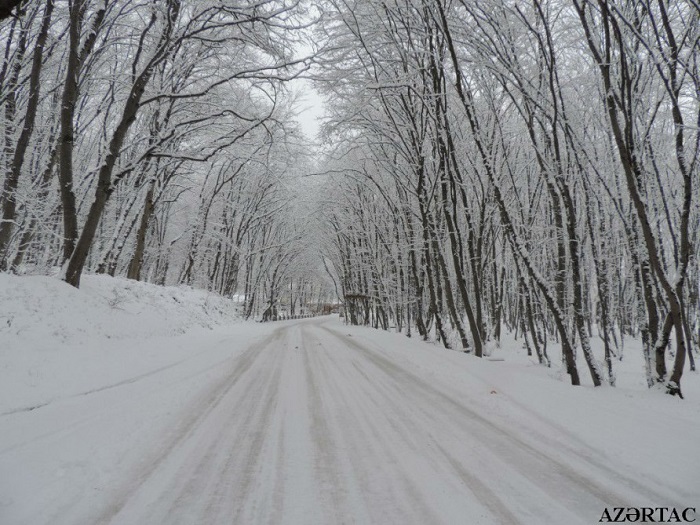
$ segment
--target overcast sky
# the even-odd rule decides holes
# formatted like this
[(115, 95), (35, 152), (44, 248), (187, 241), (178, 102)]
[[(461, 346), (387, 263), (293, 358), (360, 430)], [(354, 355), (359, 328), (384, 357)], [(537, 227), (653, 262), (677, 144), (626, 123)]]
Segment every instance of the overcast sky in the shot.
[(299, 80), (299, 85), (298, 89), (300, 94), (299, 108), (300, 112), (298, 116), (298, 120), (303, 131), (309, 140), (315, 141), (320, 125), (320, 118), (323, 116), (324, 106), (320, 96), (313, 88), (310, 81), (306, 80)]

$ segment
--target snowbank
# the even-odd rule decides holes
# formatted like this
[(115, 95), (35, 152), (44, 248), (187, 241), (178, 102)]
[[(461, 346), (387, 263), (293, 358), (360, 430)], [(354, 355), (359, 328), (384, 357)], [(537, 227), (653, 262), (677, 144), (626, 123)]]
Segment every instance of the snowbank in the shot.
[(126, 279), (92, 275), (84, 276), (80, 290), (54, 278), (38, 276), (20, 277), (0, 273), (0, 336), (3, 347), (31, 343), (38, 349), (49, 350), (58, 343), (85, 344), (97, 338), (135, 338), (181, 334), (195, 327), (210, 327), (236, 319), (236, 304), (212, 293), (187, 287), (162, 287)]
[(196, 350), (173, 336), (203, 331), (238, 320), (237, 303), (207, 292), (186, 287), (163, 287), (120, 278), (88, 275), (83, 277), (80, 289), (76, 289), (55, 278), (40, 276), (19, 277), (0, 273), (0, 414), (44, 404), (56, 397), (62, 397), (122, 380), (135, 372), (151, 370), (162, 362), (165, 352), (168, 360), (186, 356)]

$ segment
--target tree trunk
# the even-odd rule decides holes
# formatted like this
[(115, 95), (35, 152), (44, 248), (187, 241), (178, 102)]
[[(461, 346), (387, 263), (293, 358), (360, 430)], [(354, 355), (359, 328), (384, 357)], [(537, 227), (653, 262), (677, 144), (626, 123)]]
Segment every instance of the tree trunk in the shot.
[(135, 249), (128, 268), (127, 278), (136, 280), (140, 280), (145, 248), (145, 241), (154, 207), (153, 200), (155, 185), (155, 180), (152, 180), (149, 184), (145, 200), (143, 213), (137, 233)]
[[(0, 223), (0, 271), (6, 270), (9, 246), (16, 219), (17, 198), (16, 193), (30, 139), (33, 133), (35, 124), (40, 95), (40, 80), (43, 63), (43, 54), (47, 39), (54, 6), (53, 0), (47, 0), (42, 21), (42, 25), (35, 44), (30, 75), (29, 94), (23, 127), (12, 158), (11, 169), (5, 180), (3, 190), (5, 198), (3, 202), (2, 219)], [(3, 11), (0, 6), (0, 16)]]

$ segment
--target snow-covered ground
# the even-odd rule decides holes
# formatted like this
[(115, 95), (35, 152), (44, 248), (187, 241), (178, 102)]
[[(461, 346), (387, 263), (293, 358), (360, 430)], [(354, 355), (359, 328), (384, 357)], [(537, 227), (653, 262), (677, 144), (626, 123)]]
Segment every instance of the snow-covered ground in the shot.
[(639, 349), (630, 341), (618, 369), (618, 388), (572, 388), (556, 369), (537, 366), (518, 348), (519, 342), (508, 341), (494, 355), (504, 361), (484, 360), (395, 334), (344, 325), (336, 316), (266, 324), (237, 322), (234, 303), (188, 288), (161, 288), (125, 280), (87, 275), (80, 291), (51, 278), (0, 276), (0, 523), (5, 524), (385, 523), (554, 524), (597, 523), (606, 507), (700, 507), (700, 386), (697, 374), (686, 373), (683, 382), (685, 401), (645, 389)]
[(235, 322), (237, 318), (237, 305), (216, 295), (186, 287), (160, 287), (125, 279), (86, 275), (79, 291), (54, 278), (37, 276), (17, 277), (0, 272), (0, 414), (38, 405), (60, 397), (98, 388), (132, 377), (137, 373), (152, 371), (164, 362), (192, 356), (194, 348), (179, 343), (178, 335), (208, 333), (211, 328)]

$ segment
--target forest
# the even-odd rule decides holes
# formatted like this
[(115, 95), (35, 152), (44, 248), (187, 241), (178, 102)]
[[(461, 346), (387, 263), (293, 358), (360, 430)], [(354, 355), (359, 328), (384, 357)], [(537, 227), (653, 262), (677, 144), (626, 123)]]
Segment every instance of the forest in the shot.
[[(574, 386), (586, 372), (594, 385), (615, 385), (615, 366), (628, 339), (641, 339), (647, 385), (682, 397), (681, 376), (694, 368), (700, 341), (700, 4), (695, 0), (379, 0), (26, 0), (0, 2), (0, 97), (2, 189), (0, 196), (0, 271), (22, 274), (52, 274), (78, 288), (82, 273), (101, 273), (159, 284), (186, 284), (244, 300), (244, 317), (253, 318), (282, 301), (292, 306), (336, 296), (349, 323), (402, 332), (480, 357), (488, 354), (505, 331), (516, 334), (541, 366), (562, 366)], [(325, 114), (318, 147), (299, 130), (297, 85), (304, 78), (325, 99)], [(580, 371), (576, 356), (582, 355), (586, 370)]]

